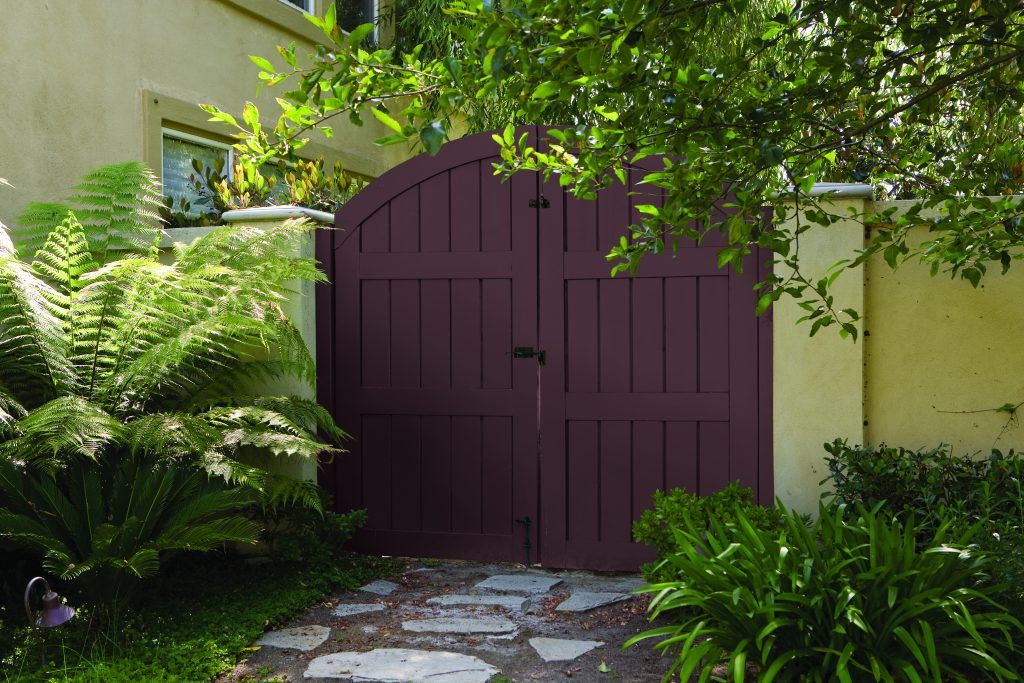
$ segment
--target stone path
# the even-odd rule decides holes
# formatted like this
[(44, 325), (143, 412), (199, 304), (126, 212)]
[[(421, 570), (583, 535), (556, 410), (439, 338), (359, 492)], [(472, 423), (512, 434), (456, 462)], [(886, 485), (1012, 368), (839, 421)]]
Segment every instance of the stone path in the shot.
[(295, 626), (269, 631), (256, 643), (260, 649), (219, 682), (263, 680), (253, 674), (285, 681), (347, 681), (369, 683), (496, 683), (544, 681), (660, 681), (670, 662), (642, 643), (625, 652), (621, 646), (628, 638), (651, 626), (646, 616), (647, 597), (630, 594), (643, 583), (637, 575), (597, 575), (586, 572), (548, 572), (523, 566), (449, 561), (430, 564), (413, 561), (399, 582), (377, 581), (311, 609)]

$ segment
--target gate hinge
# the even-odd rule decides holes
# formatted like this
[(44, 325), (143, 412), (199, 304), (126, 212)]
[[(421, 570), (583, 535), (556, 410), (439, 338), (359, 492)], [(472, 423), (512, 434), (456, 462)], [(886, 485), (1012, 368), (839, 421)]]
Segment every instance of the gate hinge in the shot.
[(550, 202), (544, 195), (540, 195), (539, 199), (530, 199), (528, 202), (528, 206), (531, 208), (541, 208), (545, 209), (550, 208)]

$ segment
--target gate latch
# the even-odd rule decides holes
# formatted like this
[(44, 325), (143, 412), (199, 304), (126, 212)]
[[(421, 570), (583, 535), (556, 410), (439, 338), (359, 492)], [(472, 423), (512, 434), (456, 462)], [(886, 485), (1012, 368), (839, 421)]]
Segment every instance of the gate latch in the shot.
[(531, 208), (541, 208), (546, 209), (551, 207), (550, 201), (544, 195), (540, 195), (539, 199), (528, 199), (528, 206)]
[(536, 350), (531, 347), (515, 347), (513, 351), (513, 358), (521, 359), (524, 358), (537, 358), (539, 364), (542, 366), (546, 364), (546, 352), (543, 350)]

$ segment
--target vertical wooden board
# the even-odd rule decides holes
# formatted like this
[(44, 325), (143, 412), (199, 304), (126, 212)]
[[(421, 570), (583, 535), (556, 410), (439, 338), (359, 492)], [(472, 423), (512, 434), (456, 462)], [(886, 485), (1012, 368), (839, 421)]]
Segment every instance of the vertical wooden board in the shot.
[(482, 281), (482, 387), (486, 389), (503, 389), (512, 387), (512, 321), (511, 316), (512, 308), (511, 281), (507, 279), (490, 279)]
[(665, 279), (664, 313), (666, 350), (665, 365), (665, 387), (668, 392), (697, 392), (698, 330), (697, 279), (693, 277), (673, 277)]
[[(565, 199), (565, 252), (593, 252), (598, 250), (598, 240), (597, 201), (576, 199), (566, 194)], [(610, 245), (604, 248), (609, 250)]]
[(631, 521), (638, 519), (644, 510), (650, 507), (653, 493), (658, 489), (665, 490), (664, 474), (665, 460), (665, 423), (658, 421), (633, 421), (632, 498), (633, 503)]
[(606, 252), (619, 243), (620, 237), (627, 235), (630, 221), (630, 211), (627, 188), (617, 182), (602, 190), (598, 195), (598, 251)]
[(567, 423), (566, 448), (566, 491), (565, 495), (567, 516), (566, 534), (569, 541), (595, 541), (599, 540), (600, 500), (600, 448), (598, 423), (591, 421), (571, 421)]
[(754, 255), (745, 259), (743, 274), (732, 274), (729, 279), (730, 347), (729, 391), (730, 395), (730, 480), (739, 480), (742, 485), (753, 489), (756, 497), (758, 493), (758, 333), (755, 309), (757, 295), (753, 288), (757, 280), (757, 266)]
[(420, 362), (421, 346), (420, 331), (421, 327), (420, 312), (419, 281), (415, 280), (392, 280), (391, 285), (391, 387), (420, 388)]
[(515, 515), (512, 504), (513, 458), (513, 444), (512, 417), (488, 416), (482, 419), (482, 447), (481, 451), (482, 463), (482, 533), (487, 534), (511, 534), (513, 530), (513, 519)]
[(371, 415), (364, 415), (361, 420), (362, 443), (361, 441), (364, 502), (367, 512), (367, 529), (390, 529), (392, 524), (391, 509), (391, 477), (392, 473), (391, 450), (391, 416)]
[(598, 391), (599, 365), (598, 330), (598, 288), (596, 280), (574, 280), (566, 282), (566, 295), (567, 321), (565, 357), (566, 361), (567, 391), (592, 393)]
[(452, 351), (452, 386), (456, 389), (476, 389), (481, 387), (481, 282), (476, 279), (459, 279), (451, 281)]
[(422, 280), (420, 284), (421, 305), (420, 330), (419, 335), (421, 342), (421, 374), (422, 388), (449, 388), (451, 384), (451, 305), (450, 280)]
[(702, 495), (709, 495), (725, 487), (729, 482), (730, 443), (729, 436), (729, 424), (725, 422), (702, 422), (699, 426), (699, 437), (698, 492)]
[(481, 533), (482, 474), (481, 459), (482, 435), (482, 421), (480, 417), (472, 416), (457, 416), (452, 418), (452, 436), (453, 446), (452, 469), (452, 510), (453, 528), (455, 532)]
[(448, 172), (443, 172), (420, 183), (419, 193), (420, 237), (420, 248), (422, 252), (450, 252), (450, 199), (449, 176)]
[(631, 280), (626, 278), (599, 280), (599, 328), (600, 374), (599, 384), (601, 392), (631, 392), (631, 369), (630, 299)]
[(480, 162), (472, 162), (452, 169), (450, 173), (451, 185), (450, 193), (453, 200), (450, 207), (451, 227), (451, 252), (480, 252), (481, 219), (480, 188)]
[[(772, 455), (773, 427), (772, 367), (773, 359), (772, 341), (773, 311), (769, 308), (758, 321), (758, 487), (758, 501), (763, 505), (770, 505), (775, 501), (774, 486), (774, 472)], [(759, 279), (764, 280), (772, 271), (772, 253), (766, 250), (757, 252), (759, 259)], [(763, 217), (766, 223), (771, 220), (769, 214)]]
[(392, 468), (392, 530), (421, 530), (421, 495), (420, 420), (419, 416), (403, 415), (394, 415), (392, 419), (391, 452)]
[(699, 392), (725, 392), (729, 390), (729, 278), (721, 276), (701, 277), (698, 284), (698, 336)]
[(387, 387), (390, 383), (390, 282), (385, 280), (364, 280), (361, 284), (361, 299), (360, 303), (361, 321), (361, 387)]
[(666, 426), (665, 449), (665, 489), (682, 488), (691, 493), (697, 493), (699, 488), (698, 475), (699, 454), (698, 449), (698, 424), (694, 422), (667, 422)]
[(632, 282), (632, 344), (633, 364), (632, 391), (637, 392), (661, 392), (665, 390), (665, 329), (665, 308), (663, 298), (664, 280), (660, 278), (635, 278)]
[(424, 531), (447, 532), (452, 530), (452, 488), (453, 484), (452, 459), (452, 419), (448, 416), (422, 416), (421, 421), (421, 447), (422, 479), (421, 497), (422, 505), (422, 527)]
[(394, 253), (420, 252), (420, 235), (419, 186), (414, 186), (400, 194), (391, 201), (390, 221), (391, 225), (391, 238), (390, 251)]
[(606, 421), (601, 423), (600, 432), (600, 540), (604, 542), (619, 543), (629, 542), (631, 535), (632, 472), (633, 450), (630, 421)]
[(388, 252), (390, 248), (390, 231), (389, 220), (390, 208), (388, 204), (384, 204), (362, 223), (359, 229), (360, 251), (364, 253), (379, 253)]
[(480, 170), (481, 231), (481, 252), (499, 252), (511, 250), (511, 215), (510, 182), (501, 183), (501, 176), (495, 176), (490, 165), (495, 159), (481, 161)]

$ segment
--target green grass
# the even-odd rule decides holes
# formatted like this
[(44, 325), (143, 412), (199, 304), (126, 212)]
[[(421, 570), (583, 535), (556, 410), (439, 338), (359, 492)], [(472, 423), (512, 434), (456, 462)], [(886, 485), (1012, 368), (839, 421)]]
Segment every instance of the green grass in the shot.
[(99, 629), (84, 608), (67, 626), (45, 632), (46, 642), (41, 644), (23, 625), (24, 617), (10, 607), (0, 612), (10, 623), (0, 622), (0, 682), (37, 683), (70, 680), (83, 683), (208, 682), (234, 665), (268, 626), (279, 626), (338, 587), (353, 588), (372, 579), (396, 574), (401, 565), (393, 561), (350, 554), (328, 567), (297, 564), (248, 565), (237, 559), (221, 556), (188, 557), (168, 565), (166, 573), (142, 585), (135, 609), (121, 626)]

